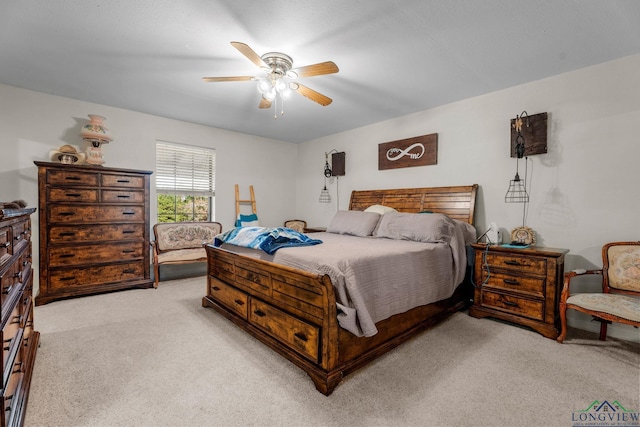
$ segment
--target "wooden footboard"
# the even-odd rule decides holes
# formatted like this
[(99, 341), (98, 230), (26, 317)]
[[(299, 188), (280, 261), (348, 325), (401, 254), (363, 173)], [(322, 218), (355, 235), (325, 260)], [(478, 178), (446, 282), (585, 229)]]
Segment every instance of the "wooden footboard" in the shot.
[(406, 313), (396, 315), (377, 324), (379, 333), (372, 337), (358, 337), (339, 327), (334, 288), (328, 275), (319, 275), (241, 255), (208, 245), (206, 249), (208, 257), (207, 293), (202, 302), (203, 306), (213, 308), (258, 339), (305, 371), (313, 381), (317, 390), (326, 395), (331, 393), (343, 377), (383, 354), (464, 306), (465, 298), (461, 290), (448, 300), (416, 308)]

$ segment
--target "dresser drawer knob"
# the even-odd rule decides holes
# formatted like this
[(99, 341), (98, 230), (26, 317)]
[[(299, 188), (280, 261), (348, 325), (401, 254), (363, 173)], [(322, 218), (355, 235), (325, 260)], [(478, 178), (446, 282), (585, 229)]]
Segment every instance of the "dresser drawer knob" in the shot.
[(60, 258), (71, 258), (75, 257), (75, 254), (62, 254), (61, 253)]
[(135, 270), (133, 269), (126, 269), (122, 271), (124, 272), (122, 273), (131, 274), (135, 273)]
[(74, 216), (75, 214), (75, 212), (71, 212), (67, 211), (65, 212), (61, 212), (60, 215), (63, 216)]
[(517, 280), (509, 279), (505, 279), (502, 281), (506, 284), (513, 285), (520, 285), (520, 284)]
[(117, 182), (120, 183), (130, 183), (130, 180), (124, 179), (118, 179)]
[(23, 235), (19, 234), (15, 236), (14, 239), (15, 240), (17, 241), (21, 239), (23, 237), (21, 236)]
[(256, 315), (259, 317), (265, 317), (266, 315), (267, 314), (260, 310), (255, 310), (254, 313)]
[(135, 233), (135, 230), (123, 230), (122, 233), (125, 234), (131, 234)]
[(79, 193), (66, 193), (65, 195), (68, 197), (81, 197), (81, 194)]
[(6, 288), (2, 290), (2, 294), (6, 294), (5, 295), (9, 294), (13, 287), (13, 284), (11, 285)]
[(81, 177), (77, 176), (72, 176), (73, 175), (69, 176), (67, 176), (66, 175), (65, 180), (75, 181), (77, 181), (81, 180)]
[(294, 336), (302, 341), (306, 342), (308, 341), (308, 337), (303, 333), (299, 332), (295, 333), (294, 332)]
[(11, 246), (11, 242), (6, 242), (1, 245), (5, 248), (9, 248)]
[(74, 276), (70, 276), (66, 277), (63, 277), (59, 280), (64, 281), (71, 281), (76, 279), (76, 277)]
[(130, 198), (130, 195), (117, 195), (118, 198)]
[(125, 211), (121, 213), (124, 215), (135, 215), (135, 212)]
[(59, 236), (64, 237), (76, 236), (74, 235), (77, 233), (73, 232), (63, 232), (59, 233)]
[(16, 279), (17, 277), (19, 281), (20, 279), (21, 281), (22, 271), (15, 273), (14, 276)]
[(131, 249), (124, 249), (123, 248), (122, 253), (132, 253), (136, 251), (132, 249)]
[(237, 299), (233, 301), (236, 303), (236, 304), (241, 306), (244, 305), (244, 301)]

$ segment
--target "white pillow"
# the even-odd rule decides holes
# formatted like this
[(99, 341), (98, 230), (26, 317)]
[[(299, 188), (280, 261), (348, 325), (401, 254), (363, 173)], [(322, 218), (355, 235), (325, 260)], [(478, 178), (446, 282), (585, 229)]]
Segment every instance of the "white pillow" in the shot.
[(382, 216), (375, 232), (375, 237), (381, 237), (402, 240), (411, 240), (419, 242), (433, 243), (450, 242), (455, 228), (453, 221), (447, 216), (443, 214), (433, 213), (412, 213), (390, 212)]
[(364, 212), (374, 212), (379, 214), (382, 215), (388, 212), (397, 212), (397, 210), (393, 208), (387, 206), (376, 204), (377, 205), (372, 205), (365, 209)]
[(345, 210), (336, 212), (327, 228), (327, 232), (339, 234), (345, 234), (363, 237), (371, 236), (380, 218), (380, 214), (374, 212), (354, 211), (343, 211)]

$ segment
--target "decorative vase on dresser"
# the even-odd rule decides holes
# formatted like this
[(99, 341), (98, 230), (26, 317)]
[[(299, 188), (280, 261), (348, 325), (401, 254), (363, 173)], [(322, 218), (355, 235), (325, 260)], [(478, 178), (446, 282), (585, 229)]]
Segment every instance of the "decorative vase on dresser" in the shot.
[(150, 254), (149, 199), (150, 171), (111, 168), (89, 165), (70, 165), (42, 162), (35, 162), (38, 167), (39, 206), (40, 212), (39, 229), (40, 269), (39, 292), (35, 299), (36, 305), (45, 304), (59, 299), (133, 288), (146, 288), (154, 286), (150, 274)]
[(497, 245), (471, 244), (474, 251), (474, 301), (469, 311), (470, 316), (481, 318), (488, 316), (504, 320), (531, 328), (548, 338), (555, 339), (559, 333), (559, 301), (564, 275), (564, 256), (569, 250), (534, 246), (521, 248)]
[(0, 296), (1, 314), (2, 363), (3, 373), (1, 394), (5, 412), (0, 418), (0, 427), (23, 425), (31, 380), (40, 333), (34, 330), (33, 305), (32, 293), (33, 285), (31, 231), (31, 215), (36, 208), (0, 209), (0, 278), (1, 292)]

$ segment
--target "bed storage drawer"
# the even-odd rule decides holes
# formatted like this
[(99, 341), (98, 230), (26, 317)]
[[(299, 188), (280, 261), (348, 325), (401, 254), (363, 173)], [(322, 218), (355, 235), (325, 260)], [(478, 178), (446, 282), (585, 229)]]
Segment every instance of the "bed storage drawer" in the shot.
[(252, 298), (250, 301), (249, 322), (265, 330), (272, 336), (283, 342), (288, 346), (304, 356), (317, 363), (319, 358), (318, 350), (319, 344), (320, 328), (307, 323), (276, 308), (259, 300)]
[(217, 301), (221, 303), (226, 307), (232, 310), (246, 320), (248, 311), (248, 296), (243, 292), (222, 282), (211, 276), (209, 278), (209, 295)]

